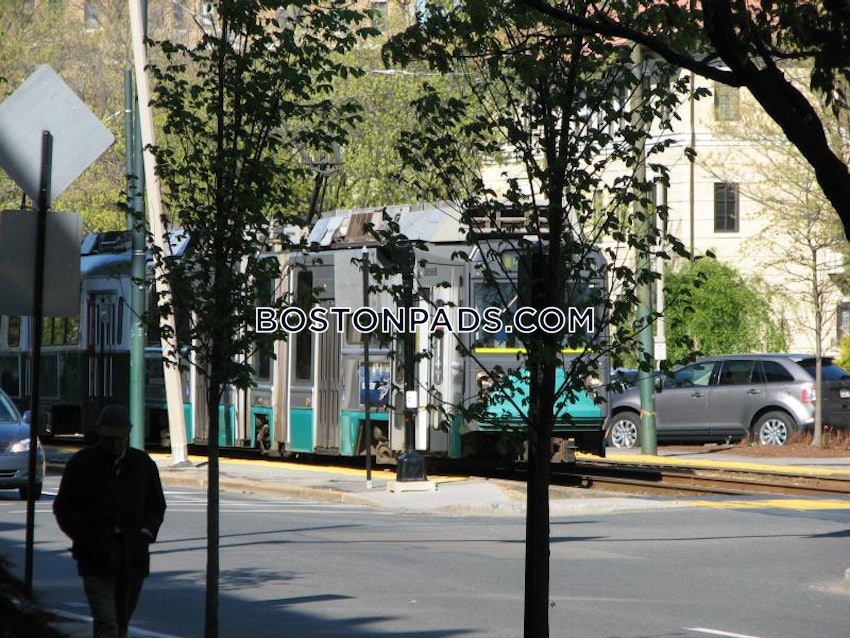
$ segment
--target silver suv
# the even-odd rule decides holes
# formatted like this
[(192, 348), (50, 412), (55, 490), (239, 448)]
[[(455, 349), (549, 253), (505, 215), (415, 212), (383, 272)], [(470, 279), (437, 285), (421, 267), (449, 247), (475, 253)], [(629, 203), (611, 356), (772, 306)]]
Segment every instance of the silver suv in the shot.
[[(773, 354), (748, 354), (706, 357), (676, 370), (669, 376), (655, 378), (656, 429), (658, 442), (711, 442), (738, 441), (749, 436), (762, 445), (784, 445), (796, 434), (813, 428), (816, 395), (815, 376), (816, 359), (809, 355)], [(640, 441), (640, 399), (638, 386), (610, 395), (611, 415), (606, 427), (608, 445), (621, 448), (635, 447)], [(834, 364), (831, 358), (823, 358), (822, 408), (823, 424), (833, 426), (850, 426), (850, 373)]]

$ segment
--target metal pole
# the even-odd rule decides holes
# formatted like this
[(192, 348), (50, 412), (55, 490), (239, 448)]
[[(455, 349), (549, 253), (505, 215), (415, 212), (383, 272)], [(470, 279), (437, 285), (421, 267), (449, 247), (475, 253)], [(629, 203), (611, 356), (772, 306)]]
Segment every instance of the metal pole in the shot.
[[(160, 186), (155, 164), (156, 159), (150, 147), (155, 145), (153, 119), (150, 105), (150, 90), (146, 74), (147, 56), (144, 44), (144, 31), (142, 7), (136, 2), (129, 2), (134, 65), (139, 109), (139, 122), (145, 181), (147, 196), (149, 224), (153, 242), (163, 254), (171, 254), (162, 220), (164, 209), (161, 198)], [(173, 466), (188, 463), (188, 446), (183, 407), (181, 373), (176, 367), (164, 364), (164, 375)], [(171, 291), (161, 263), (157, 268), (156, 284), (161, 305), (171, 306)], [(167, 325), (172, 333), (176, 334), (175, 316), (162, 317), (162, 323)], [(172, 346), (164, 334), (160, 340), (164, 357)]]
[(30, 415), (30, 445), (28, 461), (28, 484), (26, 526), (24, 592), (29, 598), (32, 594), (35, 502), (34, 498), (38, 440), (37, 433), (40, 416), (39, 412), (40, 394), (40, 362), (42, 338), (44, 270), (46, 230), (46, 221), (50, 198), (53, 138), (49, 131), (42, 131), (41, 171), (39, 196), (37, 207), (33, 317), (32, 318), (32, 365)]
[[(364, 407), (365, 414), (364, 425), (364, 444), (366, 457), (365, 461), (366, 467), (366, 488), (372, 490), (372, 472), (371, 455), (372, 443), (370, 414), (371, 410), (371, 386), (369, 353), (370, 341), (370, 332), (363, 333), (364, 356), (364, 384), (365, 388)], [(369, 258), (368, 249), (364, 246), (362, 250), (363, 296), (364, 307), (369, 307)]]
[(131, 421), (135, 426), (131, 429), (130, 446), (143, 450), (145, 446), (145, 415), (144, 411), (145, 373), (144, 347), (146, 339), (144, 322), (146, 277), (145, 266), (145, 250), (144, 191), (142, 153), (139, 130), (139, 119), (133, 115), (135, 103), (131, 70), (125, 70), (125, 113), (126, 159), (128, 170), (128, 223), (132, 239), (130, 302), (131, 311), (129, 397), (129, 409)]
[[(404, 374), (404, 419), (405, 431), (404, 452), (398, 457), (397, 474), (397, 481), (426, 481), (424, 458), (415, 450), (415, 419), (418, 406), (418, 394), (415, 381), (415, 335), (408, 324), (403, 336)], [(415, 258), (413, 246), (408, 242), (403, 242), (398, 248), (399, 260), (402, 271), (403, 293), (403, 306), (409, 312), (414, 302), (413, 281)]]
[[(654, 384), (652, 370), (645, 371), (641, 371), (638, 384), (640, 397), (641, 418), (640, 441), (643, 454), (657, 454)], [(648, 362), (651, 369), (653, 364), (652, 305), (650, 283), (645, 281), (637, 286), (640, 355), (641, 362)], [(634, 45), (632, 56), (637, 80), (632, 97), (632, 113), (633, 123), (642, 126), (646, 134), (649, 123), (640, 119), (640, 113), (644, 97), (643, 85), (645, 77), (645, 66), (640, 45)], [(654, 222), (641, 202), (642, 194), (635, 202), (636, 212), (642, 212), (642, 221), (636, 233), (647, 242), (651, 240)], [(638, 144), (639, 157), (634, 177), (636, 184), (643, 185), (646, 180), (646, 164), (644, 138), (640, 137)], [(650, 249), (638, 252), (636, 266), (637, 274), (648, 273), (652, 266)]]
[[(664, 286), (664, 261), (659, 254), (656, 258), (656, 270), (658, 277), (656, 288), (656, 310), (658, 314), (656, 321), (656, 333), (654, 345), (654, 355), (656, 362), (666, 361), (667, 357), (665, 322), (664, 313), (665, 309)], [(666, 209), (667, 203), (667, 187), (665, 182), (659, 180), (656, 185), (657, 189), (656, 209)], [(667, 227), (665, 221), (659, 231), (661, 235), (661, 241), (660, 248), (664, 248), (666, 244)], [(656, 225), (660, 221), (656, 212)]]

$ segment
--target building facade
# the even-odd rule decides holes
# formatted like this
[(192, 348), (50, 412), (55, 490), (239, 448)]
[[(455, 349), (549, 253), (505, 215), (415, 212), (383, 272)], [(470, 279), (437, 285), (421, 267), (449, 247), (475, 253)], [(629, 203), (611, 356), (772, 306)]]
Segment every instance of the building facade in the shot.
[[(651, 161), (668, 167), (669, 187), (665, 192), (669, 215), (666, 229), (696, 255), (714, 254), (719, 261), (729, 264), (768, 293), (774, 316), (787, 335), (789, 351), (811, 353), (816, 352), (816, 326), (820, 323), (822, 352), (837, 355), (841, 336), (850, 333), (850, 304), (842, 292), (846, 255), (845, 242), (838, 219), (815, 182), (812, 169), (783, 136), (745, 89), (724, 86), (692, 75), (690, 93), (681, 103), (673, 132), (663, 133), (672, 144)], [(485, 171), (485, 183), (497, 192), (503, 192), (507, 176), (523, 179), (520, 166), (491, 165)], [(836, 144), (847, 150), (847, 128), (836, 128)], [(702, 87), (711, 90), (711, 97), (695, 99), (691, 96)], [(669, 265), (675, 270), (679, 265), (675, 260)]]

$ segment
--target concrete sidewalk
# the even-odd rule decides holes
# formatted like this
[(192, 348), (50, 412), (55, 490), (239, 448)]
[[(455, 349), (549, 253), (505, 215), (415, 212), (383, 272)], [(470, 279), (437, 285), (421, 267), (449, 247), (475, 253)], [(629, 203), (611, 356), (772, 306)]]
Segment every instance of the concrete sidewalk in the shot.
[[(400, 483), (396, 481), (395, 469), (380, 469), (372, 471), (371, 488), (367, 483), (366, 470), (340, 467), (330, 467), (271, 460), (245, 460), (221, 459), (219, 475), (220, 489), (248, 493), (285, 495), (292, 498), (387, 508), (402, 512), (453, 515), (524, 515), (526, 493), (523, 485), (501, 480), (472, 476), (464, 477), (429, 475), (424, 483)], [(551, 513), (558, 514), (619, 511), (678, 506), (672, 502), (588, 491), (574, 488), (553, 487), (551, 491)], [(174, 467), (169, 455), (152, 455), (158, 464), (163, 484), (205, 488), (208, 483), (206, 458), (192, 456), (185, 467)]]

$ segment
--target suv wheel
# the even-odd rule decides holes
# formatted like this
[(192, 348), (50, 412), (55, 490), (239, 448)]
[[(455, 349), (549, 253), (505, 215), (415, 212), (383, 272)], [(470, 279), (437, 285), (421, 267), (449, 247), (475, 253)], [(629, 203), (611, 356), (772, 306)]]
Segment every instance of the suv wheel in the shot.
[(618, 448), (633, 448), (637, 445), (639, 438), (640, 425), (638, 416), (630, 412), (623, 412), (614, 416), (608, 428), (606, 436), (608, 445)]
[(790, 441), (792, 434), (795, 430), (795, 424), (793, 420), (787, 413), (778, 411), (774, 411), (763, 414), (758, 420), (753, 427), (753, 435), (756, 441), (761, 445), (776, 445), (781, 446), (786, 444)]

